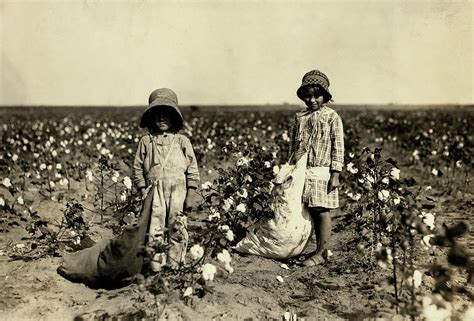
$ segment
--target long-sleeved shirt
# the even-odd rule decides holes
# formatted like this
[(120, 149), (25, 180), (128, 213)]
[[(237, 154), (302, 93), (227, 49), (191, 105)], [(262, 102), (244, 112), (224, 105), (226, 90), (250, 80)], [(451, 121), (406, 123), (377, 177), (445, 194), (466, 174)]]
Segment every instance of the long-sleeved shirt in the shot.
[(151, 167), (159, 163), (159, 159), (165, 158), (171, 142), (175, 137), (175, 144), (179, 145), (183, 153), (186, 163), (184, 168), (178, 169), (173, 166), (173, 161), (172, 157), (166, 161), (164, 174), (166, 175), (168, 169), (170, 173), (177, 170), (181, 170), (186, 178), (186, 188), (197, 188), (200, 179), (197, 162), (191, 142), (186, 136), (179, 134), (174, 134), (168, 133), (168, 134), (161, 136), (144, 135), (139, 142), (135, 158), (133, 164), (133, 176), (134, 182), (138, 188), (147, 187), (150, 183), (148, 176)]
[[(309, 148), (308, 159), (308, 167), (330, 167), (330, 171), (342, 171), (344, 158), (344, 133), (342, 120), (335, 110), (326, 106), (322, 106), (318, 111), (312, 111), (305, 110), (296, 114), (290, 130), (290, 154), (294, 153), (294, 159), (297, 159)], [(308, 146), (312, 134), (311, 146)]]

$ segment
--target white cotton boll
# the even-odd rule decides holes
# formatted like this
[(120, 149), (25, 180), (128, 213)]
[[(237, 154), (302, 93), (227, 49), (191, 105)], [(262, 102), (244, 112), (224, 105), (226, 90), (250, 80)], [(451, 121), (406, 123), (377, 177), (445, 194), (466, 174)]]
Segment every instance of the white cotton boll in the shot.
[(351, 162), (347, 164), (346, 167), (349, 172), (353, 174), (359, 173), (357, 172), (360, 171), (356, 168), (352, 162)]
[(191, 296), (193, 293), (193, 288), (189, 286), (190, 287), (187, 287), (183, 294), (183, 297)]
[(127, 196), (126, 192), (122, 192), (120, 196), (120, 200), (123, 202), (126, 201), (127, 197)]
[(474, 319), (474, 305), (471, 305), (464, 313), (462, 317), (462, 321), (473, 321)]
[(223, 253), (218, 253), (217, 257), (218, 261), (219, 261), (225, 264), (229, 264), (232, 260), (229, 252), (225, 249), (221, 252)]
[(228, 263), (229, 264), (225, 264), (224, 268), (228, 271), (229, 274), (232, 274), (234, 270), (232, 266)]
[(219, 229), (222, 231), (226, 231), (230, 230), (229, 226), (227, 225), (223, 225), (219, 226)]
[(234, 234), (232, 230), (228, 230), (226, 233), (226, 237), (229, 241), (233, 241), (234, 239)]
[(244, 213), (246, 212), (246, 208), (245, 204), (242, 203), (240, 204), (236, 207), (236, 210), (241, 212)]
[(39, 168), (41, 169), (39, 170), (45, 170), (47, 168), (46, 164), (42, 163), (44, 164), (41, 164)]
[(275, 165), (272, 170), (274, 175), (277, 175), (278, 174), (280, 170), (279, 166)]
[(380, 191), (379, 191), (377, 195), (379, 200), (384, 202), (385, 201), (389, 198), (390, 194), (388, 190), (382, 190)]
[(59, 182), (60, 185), (64, 186), (68, 184), (69, 182), (66, 178), (62, 178)]
[(414, 287), (417, 288), (421, 285), (422, 281), (422, 274), (419, 270), (415, 270), (413, 276)]
[(375, 180), (373, 176), (368, 174), (365, 174), (364, 177), (365, 181), (371, 184), (374, 184)]
[(277, 277), (276, 275), (276, 279), (281, 283), (284, 283), (284, 281), (283, 277), (282, 277), (278, 275)]
[(215, 266), (213, 264), (207, 263), (206, 264), (202, 266), (202, 275), (204, 280), (209, 281), (207, 280), (212, 281), (217, 270)]
[(423, 236), (422, 241), (421, 239), (421, 244), (426, 248), (424, 249), (429, 249), (431, 247), (431, 243), (430, 240), (435, 236), (432, 234), (427, 235)]
[(400, 197), (396, 196), (398, 197), (393, 198), (393, 200), (392, 200), (394, 204), (395, 205), (396, 205), (400, 204), (401, 200)]
[(384, 178), (380, 181), (384, 184), (388, 185), (390, 181), (389, 180), (387, 177)]
[(15, 163), (17, 159), (18, 161), (18, 155), (16, 154), (15, 153), (12, 157), (12, 159)]
[(208, 220), (212, 221), (215, 217), (217, 220), (220, 219), (220, 213), (218, 212), (213, 208), (210, 209), (211, 213), (208, 217)]
[(234, 203), (233, 199), (231, 198), (227, 199), (226, 198), (223, 202), (225, 203), (222, 205), (222, 209), (226, 212), (229, 211), (231, 207)]
[(17, 199), (17, 203), (21, 205), (24, 205), (24, 201), (22, 197), (20, 195)]
[(5, 201), (1, 196), (0, 198), (0, 206), (4, 207), (5, 205)]
[[(427, 296), (423, 298), (422, 309), (422, 315), (426, 321), (446, 321), (451, 319), (451, 313), (452, 307), (448, 302), (444, 302), (439, 306), (429, 297)], [(443, 299), (439, 301), (444, 301)]]
[(7, 188), (11, 187), (12, 186), (11, 182), (9, 178), (5, 178), (2, 180), (2, 184)]
[(61, 170), (62, 168), (62, 166), (59, 162), (57, 165), (56, 163), (56, 168), (57, 170)]
[(93, 181), (93, 173), (89, 170), (87, 170), (86, 173), (86, 177), (89, 181)]
[(54, 181), (50, 181), (49, 183), (52, 188), (55, 187), (55, 182)]
[(201, 185), (201, 187), (203, 190), (207, 190), (211, 188), (212, 187), (212, 183), (209, 181), (207, 181)]
[(132, 187), (132, 182), (130, 177), (126, 176), (123, 179), (123, 183), (128, 190), (130, 190)]
[(245, 157), (242, 157), (237, 160), (237, 164), (235, 165), (240, 166), (248, 165), (249, 161), (249, 159)]
[(247, 190), (244, 188), (243, 188), (237, 192), (237, 194), (238, 196), (243, 198), (247, 198), (248, 194)]
[(190, 253), (193, 259), (193, 260), (197, 260), (201, 258), (204, 254), (204, 249), (198, 244), (196, 244), (192, 246), (190, 250)]
[(53, 157), (57, 157), (57, 155), (58, 155), (56, 150), (53, 150), (51, 153)]
[(432, 231), (435, 227), (435, 218), (433, 214), (429, 213), (421, 212), (421, 216), (422, 214), (424, 224), (426, 224)]

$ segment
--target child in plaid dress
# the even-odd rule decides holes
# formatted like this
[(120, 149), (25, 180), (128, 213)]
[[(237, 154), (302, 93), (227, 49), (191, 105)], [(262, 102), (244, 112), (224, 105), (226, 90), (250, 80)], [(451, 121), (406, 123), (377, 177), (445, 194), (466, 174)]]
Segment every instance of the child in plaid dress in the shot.
[(144, 135), (139, 142), (133, 165), (133, 177), (136, 185), (142, 194), (144, 199), (148, 193), (153, 193), (152, 207), (150, 217), (148, 242), (157, 241), (155, 242), (169, 244), (168, 253), (156, 255), (150, 263), (152, 271), (159, 271), (164, 264), (174, 267), (184, 262), (188, 240), (186, 216), (183, 214), (191, 209), (195, 192), (198, 186), (199, 174), (196, 158), (190, 140), (177, 132), (183, 127), (183, 118), (178, 106), (178, 100), (176, 95), (171, 89), (161, 88), (152, 92), (149, 98), (149, 105), (141, 117), (140, 127), (148, 129), (148, 134)]
[(332, 97), (328, 90), (329, 80), (325, 74), (317, 70), (312, 70), (304, 75), (301, 85), (297, 91), (297, 95), (306, 105), (307, 109), (296, 114), (290, 133), (290, 155), (294, 155), (292, 159), (297, 160), (306, 153), (308, 158), (305, 185), (302, 198), (303, 203), (307, 206), (315, 224), (315, 230), (317, 245), (317, 250), (315, 254), (303, 262), (304, 266), (314, 266), (325, 262), (331, 234), (331, 221), (330, 210), (339, 207), (338, 193), (339, 181), (339, 176), (343, 166), (344, 150), (343, 123), (339, 115), (332, 109), (326, 105)]

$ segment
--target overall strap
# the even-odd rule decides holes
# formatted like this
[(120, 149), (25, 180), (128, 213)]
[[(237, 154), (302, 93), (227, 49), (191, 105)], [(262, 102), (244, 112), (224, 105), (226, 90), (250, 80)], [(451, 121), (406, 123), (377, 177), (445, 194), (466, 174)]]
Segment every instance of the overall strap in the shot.
[[(177, 137), (175, 134), (174, 136), (171, 143), (166, 155), (162, 163), (161, 162), (161, 167), (164, 168), (164, 167), (168, 161), (170, 155), (175, 143), (177, 139)], [(157, 150), (158, 150), (158, 146), (157, 146), (155, 141), (151, 135), (150, 134), (153, 143), (156, 149)]]

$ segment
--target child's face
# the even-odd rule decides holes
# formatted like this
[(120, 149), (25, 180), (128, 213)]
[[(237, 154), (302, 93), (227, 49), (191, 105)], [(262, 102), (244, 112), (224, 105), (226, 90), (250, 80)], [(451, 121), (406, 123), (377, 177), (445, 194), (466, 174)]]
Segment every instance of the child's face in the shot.
[(171, 129), (172, 125), (171, 120), (171, 112), (168, 110), (164, 110), (162, 111), (153, 113), (151, 123), (154, 128), (155, 129), (159, 132), (165, 132)]
[(324, 93), (322, 89), (318, 86), (311, 86), (307, 88), (306, 89), (303, 95), (303, 100), (310, 111), (311, 110), (319, 110), (324, 102)]

